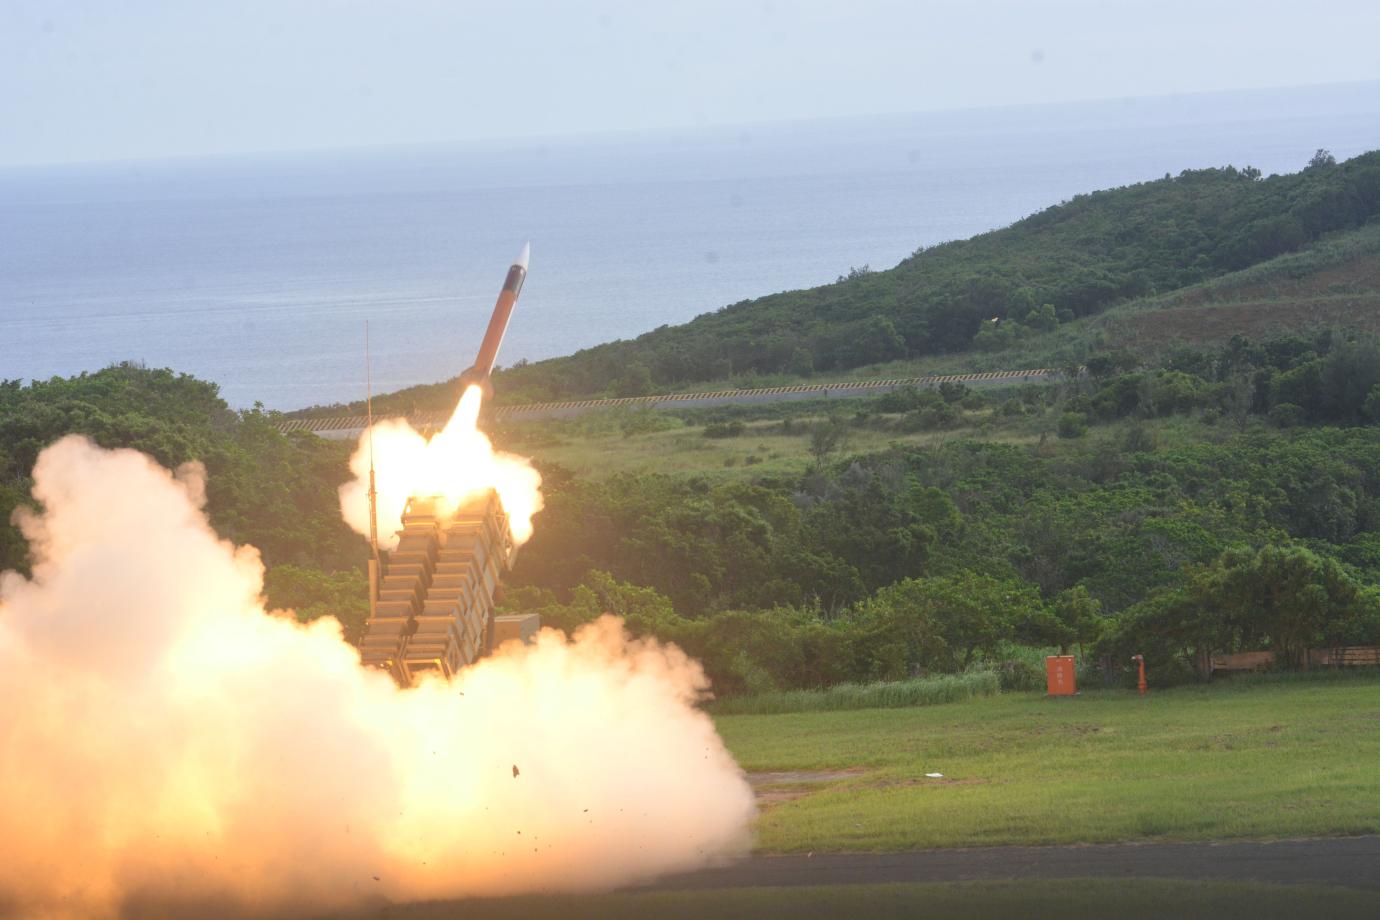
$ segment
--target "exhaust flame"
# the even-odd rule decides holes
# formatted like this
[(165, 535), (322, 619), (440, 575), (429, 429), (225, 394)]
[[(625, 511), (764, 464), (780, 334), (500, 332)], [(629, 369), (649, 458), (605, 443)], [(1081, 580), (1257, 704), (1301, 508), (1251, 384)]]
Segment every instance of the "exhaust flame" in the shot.
[(600, 889), (702, 864), (743, 850), (752, 794), (707, 717), (690, 705), (706, 685), (702, 670), (675, 647), (629, 640), (616, 620), (607, 617), (568, 640), (545, 631), (533, 647), (510, 644), (450, 682), (434, 679), (403, 692), (383, 673), (364, 669), (333, 618), (306, 624), (264, 611), (259, 553), (218, 540), (202, 513), (204, 474), (197, 464), (171, 474), (140, 453), (103, 450), (74, 435), (44, 450), (36, 465), (34, 493), (46, 510), (18, 516), (33, 553), (33, 577), (0, 574), (0, 910), (111, 915), (134, 904), (229, 902), (251, 910), (303, 911), (370, 898), (417, 899), (527, 891)]
[[(443, 516), (491, 488), (497, 491), (518, 545), (531, 537), (533, 516), (541, 509), (540, 476), (525, 458), (495, 451), (489, 439), (476, 426), (483, 393), (478, 386), (468, 386), (445, 428), (428, 441), (402, 418), (378, 422), (372, 427), (372, 451), (375, 469), (381, 547), (391, 549), (398, 543), (395, 528), (410, 497), (441, 497), (437, 510)], [(349, 464), (355, 479), (340, 488), (341, 513), (348, 524), (362, 535), (369, 535), (368, 482), (371, 455), (370, 432), (365, 431)]]

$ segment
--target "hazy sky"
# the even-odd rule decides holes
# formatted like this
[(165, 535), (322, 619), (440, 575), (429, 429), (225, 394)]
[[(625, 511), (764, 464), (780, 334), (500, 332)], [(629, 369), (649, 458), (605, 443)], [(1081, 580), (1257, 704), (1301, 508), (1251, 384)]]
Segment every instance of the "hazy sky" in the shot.
[(1380, 1), (1307, 2), (1300, 0), (957, 0), (953, 2), (718, 0), (576, 2), (413, 0), (0, 0), (0, 165), (467, 140), (659, 128), (1380, 79)]

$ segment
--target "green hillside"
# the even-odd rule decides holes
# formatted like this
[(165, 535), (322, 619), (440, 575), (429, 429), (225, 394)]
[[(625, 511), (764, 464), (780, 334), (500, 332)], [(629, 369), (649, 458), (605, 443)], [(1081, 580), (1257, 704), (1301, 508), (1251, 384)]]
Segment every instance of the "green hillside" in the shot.
[(1202, 349), (1220, 345), (1239, 335), (1256, 341), (1335, 329), (1353, 333), (1380, 331), (1380, 223), (1372, 222), (1357, 229), (1333, 233), (1297, 251), (1213, 279), (1159, 295), (1137, 298), (1114, 306), (1099, 314), (1044, 330), (1009, 322), (1004, 340), (992, 335), (981, 349), (857, 368), (843, 376), (882, 378), (926, 373), (965, 372), (1029, 367), (1082, 365), (1104, 353), (1129, 353), (1145, 365), (1155, 365), (1182, 348)]
[[(1262, 177), (1258, 170), (1227, 167), (1189, 171), (1150, 182), (1078, 196), (999, 230), (917, 251), (891, 270), (853, 272), (832, 284), (737, 303), (690, 321), (554, 359), (510, 368), (496, 378), (497, 399), (513, 403), (598, 395), (632, 395), (728, 381), (851, 375), (874, 366), (934, 369), (955, 366), (1028, 366), (1043, 357), (1083, 359), (1090, 350), (1117, 345), (1115, 332), (1148, 344), (1216, 337), (1219, 328), (1241, 320), (1242, 309), (1202, 310), (1227, 303), (1250, 303), (1250, 332), (1262, 335), (1317, 324), (1316, 306), (1328, 322), (1347, 323), (1355, 310), (1375, 306), (1377, 272), (1347, 268), (1307, 277), (1343, 253), (1374, 255), (1374, 234), (1353, 245), (1345, 238), (1380, 216), (1380, 150), (1337, 164), (1321, 153), (1300, 173)], [(454, 403), (457, 385), (452, 381), (405, 390), (378, 400), (384, 410), (430, 408)], [(1149, 305), (1158, 312), (1117, 326), (1088, 321), (1125, 306), (1137, 311)], [(1292, 255), (1303, 256), (1252, 276), (1251, 271)], [(1364, 294), (1362, 301), (1337, 299), (1341, 294)]]
[[(703, 663), (719, 694), (757, 693), (996, 668), (1005, 687), (1038, 686), (1034, 662), (1046, 647), (1082, 647), (1085, 662), (1143, 654), (1162, 683), (1200, 677), (1205, 654), (1269, 648), (1284, 669), (1304, 666), (1308, 649), (1380, 641), (1380, 337), (1380, 259), (1380, 153), (1275, 179), (1221, 169), (1084, 197), (992, 234), (923, 252), (895, 269), (732, 308), (674, 329), (505, 373), (495, 389), (513, 399), (574, 394), (541, 389), (543, 377), (569, 387), (607, 355), (625, 355), (621, 377), (588, 377), (590, 390), (706, 383), (652, 377), (707, 342), (721, 355), (749, 355), (770, 336), (792, 339), (822, 376), (1081, 363), (1089, 370), (1042, 385), (969, 390), (959, 384), (839, 401), (593, 413), (576, 419), (490, 425), (497, 445), (536, 459), (547, 503), (508, 583), (505, 604), (567, 629), (612, 610), (636, 632), (674, 641)], [(270, 600), (310, 617), (334, 610), (356, 631), (363, 616), (365, 544), (341, 524), (334, 490), (345, 478), (349, 444), (277, 432), (272, 414), (229, 411), (213, 384), (128, 364), (65, 380), (0, 383), (0, 522), (26, 502), (34, 456), (67, 432), (147, 451), (167, 466), (200, 459), (208, 470), (208, 513), (219, 534), (263, 550)], [(884, 362), (849, 364), (828, 344), (866, 313), (902, 341)], [(0, 527), (0, 569), (25, 566), (27, 548), (11, 523)], [(391, 396), (394, 402), (454, 399), (454, 385), (441, 384)], [(1262, 228), (1297, 227), (1287, 240)]]

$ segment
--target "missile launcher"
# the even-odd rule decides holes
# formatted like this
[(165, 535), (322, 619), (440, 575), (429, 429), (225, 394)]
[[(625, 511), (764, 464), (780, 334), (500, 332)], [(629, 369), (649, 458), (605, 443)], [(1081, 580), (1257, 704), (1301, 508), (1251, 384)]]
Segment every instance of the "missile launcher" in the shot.
[(423, 673), (434, 672), (448, 678), (492, 649), (495, 636), (495, 610), (502, 576), (510, 569), (517, 551), (497, 494), (490, 492), (446, 517), (439, 516), (434, 499), (412, 499), (402, 517), (398, 546), (388, 554), (382, 577), (378, 580), (377, 597), (360, 646), (363, 663), (389, 671), (401, 686), (411, 685)]
[[(532, 640), (540, 623), (535, 615), (495, 617), (501, 578), (512, 566), (517, 548), (498, 494), (491, 490), (456, 509), (442, 508), (438, 497), (413, 496), (402, 515), (397, 547), (388, 553), (380, 552), (377, 539), (376, 496), (371, 453), (369, 498), (372, 557), (369, 562), (370, 614), (360, 646), (362, 663), (388, 671), (401, 686), (409, 686), (428, 672), (448, 678), (507, 639)], [(492, 389), (489, 380), (496, 356), (526, 275), (530, 246), (525, 246), (507, 274), (475, 363), (461, 375), (462, 384), (481, 386), (487, 397)]]

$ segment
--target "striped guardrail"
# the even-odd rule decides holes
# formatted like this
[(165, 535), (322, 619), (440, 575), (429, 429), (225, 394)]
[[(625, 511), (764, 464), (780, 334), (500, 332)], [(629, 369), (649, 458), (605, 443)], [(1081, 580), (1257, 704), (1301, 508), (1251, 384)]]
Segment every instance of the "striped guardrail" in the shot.
[[(857, 394), (872, 391), (888, 391), (910, 386), (920, 388), (935, 387), (943, 383), (986, 383), (1043, 380), (1065, 372), (1056, 368), (1039, 368), (1026, 370), (927, 376), (773, 387), (541, 403), (497, 407), (491, 414), (498, 420), (621, 407), (647, 406), (652, 407), (688, 402), (731, 402), (735, 400), (753, 400), (775, 396), (818, 394), (825, 397), (834, 392)], [(308, 431), (318, 433), (341, 432), (365, 429), (367, 422), (363, 416), (282, 419), (277, 426), (281, 432)], [(406, 416), (412, 426), (421, 430), (442, 427), (449, 419), (451, 412), (432, 410), (412, 413)], [(400, 417), (379, 414), (375, 420)]]

